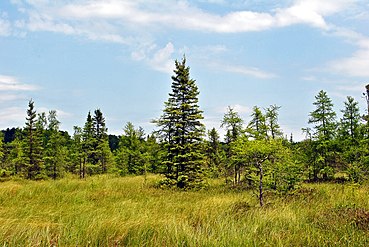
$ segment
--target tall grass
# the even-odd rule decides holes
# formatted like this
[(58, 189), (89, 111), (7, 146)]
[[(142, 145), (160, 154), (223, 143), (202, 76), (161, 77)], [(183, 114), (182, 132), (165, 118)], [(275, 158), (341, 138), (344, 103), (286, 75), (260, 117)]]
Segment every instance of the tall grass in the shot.
[(369, 187), (365, 186), (357, 187), (348, 185), (326, 184), (306, 185), (296, 194), (282, 197), (273, 195), (267, 196), (267, 205), (261, 209), (252, 191), (230, 191), (214, 183), (207, 191), (189, 192), (156, 189), (153, 185), (159, 177), (149, 176), (146, 184), (143, 177), (131, 177), (97, 176), (81, 180), (74, 178), (67, 178), (56, 181), (9, 181), (0, 183), (0, 242), (2, 246), (332, 246), (336, 245), (353, 246), (369, 246)]

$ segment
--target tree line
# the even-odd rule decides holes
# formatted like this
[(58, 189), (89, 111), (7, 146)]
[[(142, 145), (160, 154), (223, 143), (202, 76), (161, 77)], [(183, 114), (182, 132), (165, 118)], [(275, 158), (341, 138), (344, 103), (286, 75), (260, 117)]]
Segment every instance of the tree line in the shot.
[(17, 176), (29, 179), (57, 179), (68, 173), (76, 174), (81, 178), (95, 174), (114, 173), (122, 175), (141, 175), (149, 172), (164, 174), (164, 179), (160, 182), (160, 186), (187, 189), (206, 187), (206, 177), (224, 178), (225, 184), (257, 189), (261, 205), (264, 190), (268, 189), (283, 193), (296, 188), (302, 180), (311, 182), (332, 180), (349, 181), (359, 183), (367, 178), (369, 165), (369, 120), (368, 115), (361, 115), (358, 102), (352, 97), (348, 96), (339, 115), (334, 110), (333, 102), (325, 91), (321, 90), (315, 97), (314, 110), (307, 115), (308, 126), (302, 129), (306, 136), (303, 141), (294, 142), (292, 137), (286, 138), (278, 122), (280, 106), (272, 105), (264, 109), (256, 106), (252, 109), (251, 119), (247, 124), (232, 107), (228, 107), (219, 126), (226, 132), (223, 142), (215, 128), (207, 130), (202, 122), (203, 113), (198, 103), (199, 90), (194, 79), (190, 78), (190, 69), (186, 64), (186, 58), (175, 62), (175, 69), (172, 78), (172, 84), (168, 99), (164, 104), (163, 114), (153, 121), (157, 126), (157, 130), (147, 135), (141, 127), (136, 127), (128, 121), (121, 136), (109, 135), (102, 111), (98, 109), (88, 113), (83, 127), (75, 126), (72, 134), (61, 130), (56, 111), (36, 113), (33, 100), (29, 101), (24, 128), (15, 128), (3, 130), (0, 137), (0, 176), (5, 177)]

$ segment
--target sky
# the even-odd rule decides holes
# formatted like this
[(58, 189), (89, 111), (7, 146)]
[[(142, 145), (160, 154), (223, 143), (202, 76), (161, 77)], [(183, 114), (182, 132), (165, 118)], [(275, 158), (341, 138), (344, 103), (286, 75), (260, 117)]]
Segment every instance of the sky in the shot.
[(63, 130), (73, 133), (73, 126), (84, 126), (88, 112), (99, 108), (104, 114), (109, 133), (121, 135), (127, 122), (132, 122), (136, 127), (141, 126), (149, 133), (157, 127), (150, 122), (161, 115), (170, 90), (175, 60), (180, 60), (185, 53), (192, 78), (196, 80), (199, 90), (200, 107), (204, 112), (204, 123), (208, 129), (215, 127), (223, 135), (225, 130), (219, 127), (228, 106), (234, 108), (247, 124), (253, 107), (258, 106), (264, 109), (271, 105), (280, 105), (279, 122), (285, 135), (293, 134), (296, 141), (304, 138), (301, 128), (308, 126), (309, 113), (314, 110), (315, 96), (323, 89), (332, 100), (339, 120), (347, 96), (352, 96), (360, 103), (361, 113), (365, 114), (366, 102), (362, 94), (369, 81), (369, 2), (365, 0), (231, 0), (57, 0), (0, 0), (0, 129), (24, 126), (28, 101), (33, 100), (38, 113), (56, 109)]

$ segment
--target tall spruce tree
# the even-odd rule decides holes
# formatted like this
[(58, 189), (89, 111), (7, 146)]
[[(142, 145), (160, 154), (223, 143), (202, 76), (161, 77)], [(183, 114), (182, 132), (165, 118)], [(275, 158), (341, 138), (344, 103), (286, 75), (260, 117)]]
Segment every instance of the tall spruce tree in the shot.
[(199, 108), (198, 101), (198, 97), (199, 93), (196, 81), (190, 78), (190, 69), (186, 64), (186, 59), (184, 56), (181, 62), (176, 60), (174, 74), (172, 77), (172, 91), (169, 95), (169, 99), (165, 104), (165, 108), (160, 119), (156, 121), (157, 125), (161, 128), (159, 132), (162, 134), (167, 141), (167, 149), (168, 153), (166, 162), (167, 170), (166, 176), (169, 183), (174, 184), (178, 187), (186, 189), (202, 186), (204, 181), (203, 166), (204, 160), (201, 151), (202, 138), (204, 134), (204, 126), (200, 120), (203, 119), (202, 112)]
[(94, 149), (95, 143), (93, 127), (93, 120), (90, 112), (88, 112), (87, 118), (85, 124), (83, 128), (82, 137), (82, 141), (83, 159), (82, 170), (80, 170), (81, 176), (79, 177), (84, 178), (86, 173), (86, 168), (92, 164), (93, 164), (94, 156)]
[(42, 116), (37, 120), (37, 116), (36, 112), (34, 108), (34, 103), (31, 99), (28, 104), (27, 114), (26, 121), (25, 133), (26, 137), (23, 142), (24, 154), (25, 176), (29, 179), (34, 179), (39, 178), (41, 174), (42, 164), (42, 138), (40, 132), (41, 128)]
[(95, 144), (94, 149), (95, 149), (94, 156), (94, 164), (96, 164), (100, 166), (100, 170), (102, 173), (106, 173), (108, 168), (108, 161), (110, 160), (111, 152), (109, 146), (106, 124), (105, 123), (105, 119), (101, 110), (97, 108), (94, 112), (93, 123), (93, 136), (95, 140)]

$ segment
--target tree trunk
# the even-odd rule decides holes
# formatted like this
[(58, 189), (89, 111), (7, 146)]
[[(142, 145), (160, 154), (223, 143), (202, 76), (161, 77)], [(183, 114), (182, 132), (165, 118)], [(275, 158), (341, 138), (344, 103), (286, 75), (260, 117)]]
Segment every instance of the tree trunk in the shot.
[(54, 163), (53, 166), (53, 180), (56, 180), (56, 163)]
[(258, 163), (259, 173), (259, 198), (260, 206), (262, 207), (264, 205), (263, 196), (263, 172), (262, 163)]
[(238, 185), (237, 184), (237, 165), (235, 165), (234, 168), (234, 186)]

